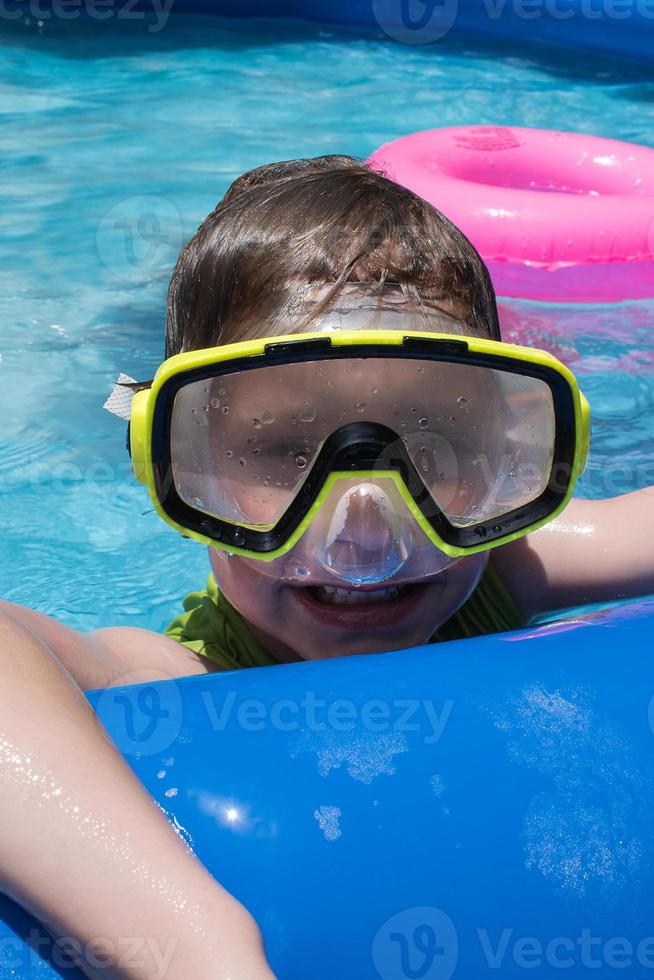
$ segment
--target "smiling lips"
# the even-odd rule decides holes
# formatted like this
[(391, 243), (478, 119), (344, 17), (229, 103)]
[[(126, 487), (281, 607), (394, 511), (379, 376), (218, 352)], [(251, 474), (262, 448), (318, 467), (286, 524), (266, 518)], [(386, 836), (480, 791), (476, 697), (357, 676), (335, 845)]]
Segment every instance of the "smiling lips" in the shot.
[(316, 586), (311, 589), (312, 596), (318, 601), (325, 604), (340, 605), (350, 605), (380, 603), (386, 603), (405, 596), (411, 589), (411, 585), (403, 585), (398, 587), (394, 586), (382, 589), (370, 590), (358, 590), (329, 586)]
[[(318, 623), (323, 627), (347, 630), (388, 630), (399, 626), (414, 615), (428, 592), (435, 588), (435, 580), (390, 586), (384, 589), (347, 589), (331, 586), (315, 586), (288, 589), (313, 623)], [(446, 575), (438, 575), (439, 587), (443, 587)]]

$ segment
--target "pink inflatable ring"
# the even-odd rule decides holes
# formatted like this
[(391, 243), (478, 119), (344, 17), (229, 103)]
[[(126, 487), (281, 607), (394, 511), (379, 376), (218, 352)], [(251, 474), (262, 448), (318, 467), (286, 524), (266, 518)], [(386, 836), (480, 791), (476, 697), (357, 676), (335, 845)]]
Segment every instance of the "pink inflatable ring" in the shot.
[(540, 300), (601, 302), (654, 297), (654, 150), (639, 145), (571, 133), (515, 127), (462, 126), (424, 131), (385, 144), (370, 157), (370, 165), (429, 201), (460, 227), (486, 261), (498, 294)]

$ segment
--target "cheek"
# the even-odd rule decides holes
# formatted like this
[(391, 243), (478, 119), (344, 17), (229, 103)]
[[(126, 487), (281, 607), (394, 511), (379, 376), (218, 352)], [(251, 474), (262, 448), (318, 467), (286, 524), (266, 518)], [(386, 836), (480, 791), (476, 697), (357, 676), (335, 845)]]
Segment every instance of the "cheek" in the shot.
[(264, 627), (273, 620), (280, 601), (281, 587), (280, 581), (259, 569), (256, 563), (235, 555), (230, 557), (224, 552), (210, 547), (209, 552), (211, 566), (219, 588), (226, 599), (243, 617), (253, 624)]

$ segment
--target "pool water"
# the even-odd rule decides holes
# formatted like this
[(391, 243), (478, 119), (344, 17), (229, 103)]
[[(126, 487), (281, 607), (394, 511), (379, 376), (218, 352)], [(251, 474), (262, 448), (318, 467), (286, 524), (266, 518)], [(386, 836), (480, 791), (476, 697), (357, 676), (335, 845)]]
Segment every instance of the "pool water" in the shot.
[[(142, 379), (151, 377), (163, 354), (167, 281), (178, 252), (238, 173), (271, 160), (341, 151), (364, 157), (382, 143), (416, 130), (456, 124), (518, 124), (588, 132), (654, 146), (654, 87), (650, 67), (593, 56), (471, 38), (413, 47), (336, 28), (173, 16), (162, 31), (151, 32), (144, 22), (4, 21), (0, 26), (0, 298), (2, 321), (0, 348), (0, 491), (1, 495), (0, 594), (84, 629), (123, 624), (159, 629), (180, 610), (180, 596), (205, 582), (209, 564), (204, 547), (177, 535), (157, 518), (143, 489), (131, 479), (123, 423), (101, 409), (120, 370)], [(654, 484), (654, 301), (604, 306), (550, 305), (501, 300), (505, 339), (548, 347), (578, 374), (594, 413), (592, 453), (578, 493), (595, 499)]]

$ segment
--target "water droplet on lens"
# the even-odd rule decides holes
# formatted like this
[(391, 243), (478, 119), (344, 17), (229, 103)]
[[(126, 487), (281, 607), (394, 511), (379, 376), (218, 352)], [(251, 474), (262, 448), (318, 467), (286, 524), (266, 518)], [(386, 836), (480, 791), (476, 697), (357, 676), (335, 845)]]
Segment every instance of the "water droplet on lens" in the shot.
[(419, 423), (420, 428), (424, 429), (428, 427), (429, 423), (429, 419), (427, 417), (423, 417), (419, 419)]

